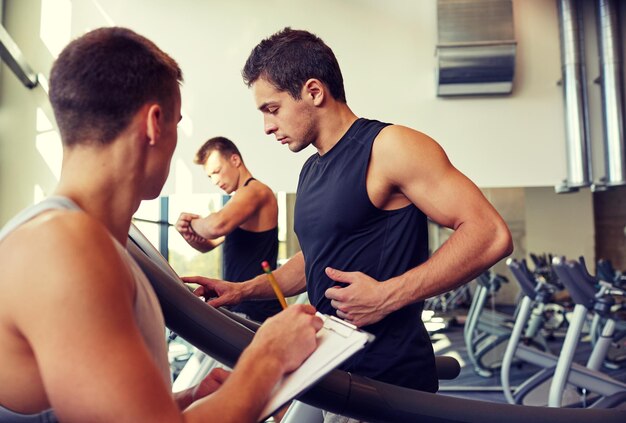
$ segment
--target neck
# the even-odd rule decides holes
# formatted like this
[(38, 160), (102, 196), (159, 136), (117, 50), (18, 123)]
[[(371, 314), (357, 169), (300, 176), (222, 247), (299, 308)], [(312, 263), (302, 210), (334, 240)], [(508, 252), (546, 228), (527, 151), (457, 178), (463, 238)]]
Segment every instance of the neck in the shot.
[(320, 110), (320, 117), (319, 122), (321, 122), (318, 136), (316, 140), (313, 144), (320, 155), (324, 155), (337, 144), (342, 137), (348, 130), (353, 123), (357, 120), (357, 117), (345, 103), (333, 102), (333, 105)]
[(100, 147), (88, 147), (76, 146), (64, 152), (63, 166), (60, 181), (54, 194), (65, 196), (77, 203), (86, 213), (103, 223), (111, 233), (122, 245), (126, 244), (127, 238), (132, 216), (139, 206), (141, 199), (140, 190), (141, 178), (124, 164), (132, 162), (129, 160), (119, 160), (120, 152), (108, 146)]
[(246, 166), (242, 164), (239, 168), (239, 178), (237, 187), (237, 191), (240, 188), (244, 186), (244, 185), (252, 176), (250, 172), (246, 167)]

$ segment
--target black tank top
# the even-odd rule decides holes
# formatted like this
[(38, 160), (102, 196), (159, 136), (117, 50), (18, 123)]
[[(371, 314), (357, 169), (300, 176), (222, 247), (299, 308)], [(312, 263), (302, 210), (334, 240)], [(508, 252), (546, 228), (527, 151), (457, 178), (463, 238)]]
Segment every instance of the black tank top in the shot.
[[(260, 232), (253, 232), (238, 228), (226, 236), (223, 246), (223, 278), (228, 281), (239, 282), (248, 280), (262, 273), (261, 263), (267, 260), (272, 269), (276, 269), (278, 249), (278, 227), (269, 230)], [(279, 300), (253, 300), (251, 301), (244, 301), (237, 305), (231, 306), (230, 310), (246, 314), (249, 318), (261, 322), (282, 310)], [(250, 178), (243, 185), (245, 186), (255, 178)]]
[[(380, 281), (399, 275), (428, 259), (427, 219), (423, 212), (412, 204), (397, 210), (385, 211), (374, 206), (369, 199), (366, 188), (366, 177), (373, 141), (382, 129), (389, 124), (360, 118), (354, 123), (335, 146), (323, 156), (315, 153), (304, 165), (299, 179), (295, 209), (295, 229), (304, 255), (308, 295), (312, 304), (323, 313), (337, 315), (323, 292), (337, 284), (325, 275), (324, 269), (328, 266), (345, 271), (360, 271)], [(438, 389), (433, 350), (429, 336), (421, 319), (423, 302), (408, 306), (389, 315), (378, 323), (362, 328), (376, 335), (376, 340), (343, 365), (342, 369), (396, 385), (434, 392)]]

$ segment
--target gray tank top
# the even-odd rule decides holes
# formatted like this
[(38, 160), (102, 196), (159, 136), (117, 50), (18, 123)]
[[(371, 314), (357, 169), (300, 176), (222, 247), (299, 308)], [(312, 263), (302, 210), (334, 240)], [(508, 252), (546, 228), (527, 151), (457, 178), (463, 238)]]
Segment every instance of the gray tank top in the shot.
[[(171, 386), (171, 377), (167, 353), (167, 347), (165, 339), (165, 329), (163, 315), (157, 298), (147, 278), (123, 246), (117, 240), (112, 237), (119, 254), (132, 273), (136, 287), (136, 295), (134, 305), (134, 311), (135, 321), (146, 344), (161, 374), (167, 385)], [(66, 197), (54, 196), (24, 210), (7, 223), (0, 233), (0, 242), (10, 233), (24, 223), (45, 211), (55, 209), (81, 210), (73, 201)], [(46, 410), (37, 414), (27, 415), (16, 413), (0, 405), (0, 422), (31, 423), (49, 423), (58, 421), (52, 410)]]

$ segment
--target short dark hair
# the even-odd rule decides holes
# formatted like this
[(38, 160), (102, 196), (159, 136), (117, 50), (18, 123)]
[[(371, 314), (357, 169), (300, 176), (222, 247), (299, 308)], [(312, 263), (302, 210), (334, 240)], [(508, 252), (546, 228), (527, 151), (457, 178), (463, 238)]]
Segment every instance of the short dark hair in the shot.
[(219, 136), (210, 139), (203, 144), (197, 152), (193, 160), (195, 164), (204, 165), (206, 162), (210, 154), (214, 151), (219, 151), (224, 158), (229, 158), (233, 153), (239, 156), (243, 163), (243, 159), (236, 145), (228, 139), (224, 137)]
[(279, 90), (287, 92), (296, 100), (301, 98), (301, 91), (304, 84), (310, 78), (318, 79), (327, 86), (332, 96), (337, 100), (346, 103), (346, 98), (341, 71), (333, 51), (317, 36), (307, 31), (301, 30), (295, 30), (287, 27), (282, 30), (261, 41), (251, 52), (242, 71), (243, 80), (249, 87), (260, 78), (265, 79)]
[(49, 96), (64, 145), (70, 146), (78, 143), (93, 142), (105, 144), (113, 140), (127, 127), (135, 113), (148, 101), (157, 101), (163, 108), (165, 113), (173, 113), (172, 107), (178, 85), (183, 79), (181, 69), (175, 61), (149, 40), (129, 29), (117, 27), (95, 29), (76, 39), (66, 46), (54, 63), (51, 71)]

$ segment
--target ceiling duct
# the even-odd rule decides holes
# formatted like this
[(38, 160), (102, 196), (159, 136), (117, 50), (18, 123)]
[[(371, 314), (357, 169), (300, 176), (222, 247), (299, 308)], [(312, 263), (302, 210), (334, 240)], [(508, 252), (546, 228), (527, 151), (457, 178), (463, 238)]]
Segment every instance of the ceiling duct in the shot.
[(583, 29), (580, 10), (580, 3), (576, 0), (557, 0), (561, 50), (562, 80), (565, 108), (566, 149), (567, 163), (567, 177), (562, 186), (556, 186), (557, 192), (568, 192), (591, 185), (591, 170), (589, 156), (588, 110), (583, 47)]
[(624, 106), (622, 73), (621, 40), (619, 33), (619, 19), (616, 0), (596, 0), (597, 29), (600, 67), (600, 80), (603, 116), (604, 144), (604, 152), (606, 177), (601, 179), (600, 183), (607, 186), (626, 185), (626, 156), (624, 142)]
[(438, 44), (436, 49), (437, 61), (437, 96), (508, 94), (512, 91), (515, 63), (516, 45), (514, 35), (512, 0), (438, 0), (437, 5), (438, 33)]

